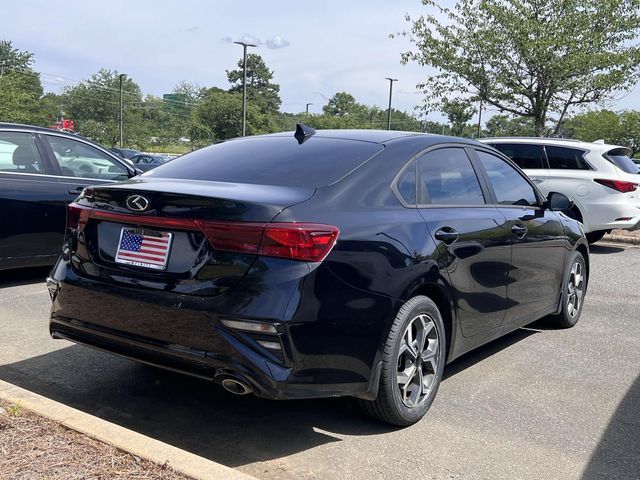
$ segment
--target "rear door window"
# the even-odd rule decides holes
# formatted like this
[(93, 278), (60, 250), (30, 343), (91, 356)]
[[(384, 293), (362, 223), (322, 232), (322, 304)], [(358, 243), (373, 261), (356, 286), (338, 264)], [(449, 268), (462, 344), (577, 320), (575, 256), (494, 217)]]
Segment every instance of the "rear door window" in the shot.
[(478, 179), (468, 156), (463, 148), (442, 148), (425, 154), (419, 160), (419, 169), (422, 188), (420, 204), (443, 205), (485, 205), (485, 199)]
[(104, 180), (120, 180), (129, 178), (129, 173), (125, 166), (96, 148), (82, 142), (67, 138), (50, 135), (45, 135), (48, 141), (60, 166), (62, 172), (62, 176)]
[(28, 173), (29, 174), (46, 174), (45, 167), (36, 145), (34, 136), (30, 133), (20, 132), (6, 132), (0, 132), (0, 172)]
[(505, 205), (536, 206), (538, 203), (534, 188), (529, 183), (520, 172), (504, 160), (494, 155), (481, 151), (476, 151), (479, 159), (487, 174), (490, 183), (495, 193), (498, 204)]
[(497, 143), (491, 145), (508, 157), (522, 169), (545, 169), (547, 168), (544, 156), (544, 149), (542, 145), (522, 144)]
[(579, 149), (546, 145), (546, 151), (550, 169), (577, 170), (591, 170), (591, 168), (584, 159), (585, 151)]

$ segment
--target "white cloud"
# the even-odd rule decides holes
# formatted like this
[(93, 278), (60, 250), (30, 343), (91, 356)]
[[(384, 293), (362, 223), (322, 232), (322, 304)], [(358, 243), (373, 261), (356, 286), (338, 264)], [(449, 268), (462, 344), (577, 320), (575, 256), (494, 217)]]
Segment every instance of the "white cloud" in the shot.
[(279, 49), (284, 48), (290, 45), (290, 42), (280, 36), (275, 36), (265, 41), (267, 48), (274, 49)]

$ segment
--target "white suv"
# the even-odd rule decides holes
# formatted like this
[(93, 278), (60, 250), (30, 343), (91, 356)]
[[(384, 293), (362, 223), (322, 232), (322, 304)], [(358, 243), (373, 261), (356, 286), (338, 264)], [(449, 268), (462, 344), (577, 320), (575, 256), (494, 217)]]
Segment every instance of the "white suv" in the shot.
[(600, 240), (604, 234), (613, 229), (640, 230), (640, 169), (629, 157), (631, 152), (628, 148), (605, 144), (600, 140), (592, 143), (565, 139), (542, 138), (505, 137), (503, 138), (482, 138), (481, 142), (491, 145), (510, 158), (534, 181), (545, 196), (553, 191), (563, 193), (574, 200), (575, 205), (570, 215), (583, 223), (585, 232), (590, 243)]

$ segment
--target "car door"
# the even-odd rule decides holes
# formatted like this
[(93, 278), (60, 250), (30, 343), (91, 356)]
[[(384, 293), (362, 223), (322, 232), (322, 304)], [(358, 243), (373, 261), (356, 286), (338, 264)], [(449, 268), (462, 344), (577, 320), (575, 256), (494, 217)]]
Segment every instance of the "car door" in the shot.
[(476, 154), (491, 192), (492, 201), (500, 212), (506, 219), (512, 242), (511, 268), (507, 290), (509, 306), (505, 322), (512, 323), (521, 323), (522, 319), (535, 316), (540, 312), (556, 307), (561, 286), (566, 250), (566, 240), (562, 223), (556, 213), (542, 207), (543, 198), (524, 174), (507, 160), (487, 151), (476, 149)]
[(507, 278), (510, 266), (511, 248), (511, 235), (505, 224), (505, 219), (494, 205), (488, 203), (486, 188), (477, 173), (465, 149), (458, 145), (431, 150), (418, 157), (419, 210), (441, 254), (442, 263), (441, 268), (446, 271), (454, 290), (454, 299), (463, 335), (469, 337), (500, 327), (503, 321), (507, 304)]
[(0, 204), (3, 220), (0, 225), (0, 268), (10, 268), (53, 263), (60, 251), (64, 236), (66, 208), (64, 191), (53, 174), (53, 167), (42, 154), (42, 146), (38, 134), (34, 132), (13, 130), (2, 130), (0, 134)]
[(42, 136), (45, 141), (50, 155), (58, 170), (59, 183), (64, 187), (68, 202), (72, 202), (87, 185), (98, 185), (126, 179), (133, 175), (131, 170), (125, 166), (124, 162), (86, 142), (65, 136), (52, 134), (47, 134)]

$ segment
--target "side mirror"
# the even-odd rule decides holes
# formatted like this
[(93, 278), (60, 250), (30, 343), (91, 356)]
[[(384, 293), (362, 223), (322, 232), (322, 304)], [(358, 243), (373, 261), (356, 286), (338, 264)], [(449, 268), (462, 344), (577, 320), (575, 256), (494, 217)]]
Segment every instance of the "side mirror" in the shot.
[(563, 194), (558, 192), (550, 192), (547, 198), (546, 202), (545, 207), (552, 211), (556, 211), (567, 212), (574, 206), (574, 202), (570, 198)]

